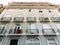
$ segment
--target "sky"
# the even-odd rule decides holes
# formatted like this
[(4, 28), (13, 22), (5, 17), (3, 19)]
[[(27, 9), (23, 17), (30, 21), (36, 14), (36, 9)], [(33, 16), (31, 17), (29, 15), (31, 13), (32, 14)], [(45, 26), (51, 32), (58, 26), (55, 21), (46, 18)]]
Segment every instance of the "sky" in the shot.
[(60, 4), (60, 0), (0, 0), (0, 4), (2, 4), (7, 5), (9, 1), (10, 2), (48, 2), (54, 4)]

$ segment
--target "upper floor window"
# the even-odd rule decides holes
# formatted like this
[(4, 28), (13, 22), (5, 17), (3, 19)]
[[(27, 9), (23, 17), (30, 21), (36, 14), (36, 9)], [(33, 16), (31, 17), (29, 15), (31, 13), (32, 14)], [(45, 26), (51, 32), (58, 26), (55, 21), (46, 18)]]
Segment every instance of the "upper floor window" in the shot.
[(18, 39), (11, 39), (10, 44), (11, 45), (18, 45)]
[(14, 27), (10, 29), (9, 33), (16, 33), (17, 34), (22, 33), (22, 28), (20, 24), (16, 24), (13, 26)]
[(4, 31), (5, 28), (5, 25), (2, 25), (1, 23), (0, 28), (0, 34), (5, 33), (5, 29)]
[(42, 28), (45, 29), (51, 29), (51, 26), (49, 24), (45, 23), (43, 25), (42, 23)]
[(38, 33), (38, 31), (36, 27), (36, 24), (34, 24), (30, 23), (32, 24), (28, 24), (28, 28), (27, 32), (32, 34), (37, 33)]
[(48, 39), (48, 45), (57, 45), (56, 41), (54, 40), (56, 39)]
[(53, 30), (49, 24), (42, 24), (43, 28), (42, 26), (42, 32), (45, 34), (54, 34), (55, 33), (54, 28)]
[(28, 24), (28, 29), (36, 29), (36, 24), (30, 23), (32, 24)]
[(26, 40), (27, 44), (28, 45), (40, 45), (40, 43), (39, 38), (35, 37), (36, 38), (27, 38), (27, 42)]

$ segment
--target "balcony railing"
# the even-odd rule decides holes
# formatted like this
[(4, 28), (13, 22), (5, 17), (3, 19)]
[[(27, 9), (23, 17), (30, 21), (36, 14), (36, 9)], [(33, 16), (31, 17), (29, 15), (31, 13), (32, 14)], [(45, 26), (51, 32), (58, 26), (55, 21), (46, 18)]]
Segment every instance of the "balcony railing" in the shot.
[(25, 17), (15, 17), (14, 20), (16, 23), (18, 21), (23, 22), (24, 18)]
[(27, 21), (30, 22), (36, 22), (36, 17), (27, 17)]
[(49, 22), (49, 21), (48, 17), (41, 17), (38, 19), (42, 22)]
[(43, 34), (46, 35), (55, 35), (55, 33), (54, 29), (42, 29)]
[(39, 34), (39, 33), (38, 29), (27, 29), (26, 32), (28, 34)]
[(59, 22), (60, 21), (60, 17), (51, 17), (51, 19), (53, 22), (57, 22), (58, 21)]
[(1, 21), (11, 21), (11, 17), (2, 17), (0, 20)]

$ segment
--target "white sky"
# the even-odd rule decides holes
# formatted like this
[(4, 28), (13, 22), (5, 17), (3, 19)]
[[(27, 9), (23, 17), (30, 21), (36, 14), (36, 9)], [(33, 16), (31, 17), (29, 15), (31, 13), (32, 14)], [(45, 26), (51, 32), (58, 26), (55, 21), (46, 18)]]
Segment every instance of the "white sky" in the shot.
[(17, 1), (22, 2), (49, 2), (53, 4), (60, 4), (60, 0), (0, 0), (0, 4), (4, 4), (5, 5), (9, 3), (7, 2), (14, 2), (12, 1), (17, 2), (15, 1), (19, 2)]

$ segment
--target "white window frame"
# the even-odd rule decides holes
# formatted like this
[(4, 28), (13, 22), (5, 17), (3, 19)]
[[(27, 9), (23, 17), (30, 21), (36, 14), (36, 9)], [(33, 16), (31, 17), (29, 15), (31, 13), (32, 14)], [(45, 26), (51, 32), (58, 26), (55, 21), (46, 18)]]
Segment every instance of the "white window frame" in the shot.
[[(39, 37), (38, 40), (39, 38), (39, 42), (37, 42), (41, 45), (41, 41)], [(27, 43), (27, 39), (26, 38), (25, 45), (27, 45), (28, 41)], [(32, 42), (31, 41), (31, 43), (32, 43)]]
[[(47, 44), (49, 45), (49, 40), (48, 42), (49, 37), (47, 40)], [(57, 45), (57, 42), (55, 38), (51, 38), (55, 40), (56, 44)]]

